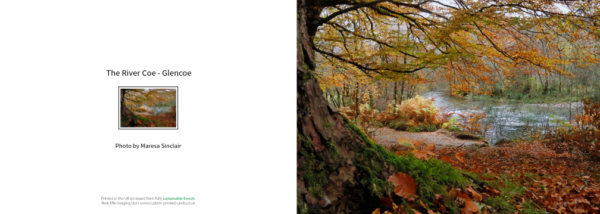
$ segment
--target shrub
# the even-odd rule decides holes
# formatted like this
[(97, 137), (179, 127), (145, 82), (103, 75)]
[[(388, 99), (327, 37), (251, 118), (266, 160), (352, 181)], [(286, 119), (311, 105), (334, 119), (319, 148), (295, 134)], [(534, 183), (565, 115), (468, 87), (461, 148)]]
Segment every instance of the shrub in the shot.
[(137, 112), (147, 112), (148, 110), (145, 106), (141, 106), (137, 108), (133, 108), (130, 110)]
[(600, 102), (595, 102), (584, 99), (584, 113), (576, 115), (574, 120), (570, 121), (569, 125), (556, 126), (552, 128), (548, 127), (544, 136), (546, 145), (559, 153), (566, 152), (577, 155), (581, 157), (589, 157), (593, 159), (600, 159), (600, 132)]
[(384, 125), (397, 130), (407, 130), (412, 132), (429, 131), (434, 131), (443, 126), (442, 125), (452, 113), (443, 113), (439, 108), (434, 105), (434, 99), (426, 99), (418, 95), (416, 97), (406, 100), (400, 104), (396, 104), (390, 103), (383, 112), (373, 109), (367, 104), (363, 104), (358, 106), (354, 105), (340, 108), (340, 112), (350, 119), (354, 119), (355, 123), (360, 126), (363, 130), (367, 130), (373, 127), (378, 127)]
[(487, 118), (487, 115), (483, 112), (477, 112), (478, 108), (478, 107), (474, 109), (474, 110), (467, 113), (462, 113), (457, 115), (462, 119), (458, 125), (459, 129), (463, 131), (485, 138), (486, 130), (492, 128), (489, 126), (485, 126), (481, 123)]
[(459, 122), (457, 121), (461, 118), (455, 116), (455, 117), (450, 118), (449, 122), (443, 123), (442, 128), (446, 129), (450, 131), (456, 132), (460, 132), (461, 130), (459, 126)]

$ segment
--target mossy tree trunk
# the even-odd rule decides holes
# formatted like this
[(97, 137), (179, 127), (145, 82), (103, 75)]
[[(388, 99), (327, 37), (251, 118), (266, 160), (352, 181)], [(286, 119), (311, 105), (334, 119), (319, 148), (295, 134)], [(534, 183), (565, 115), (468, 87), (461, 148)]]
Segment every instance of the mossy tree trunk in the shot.
[(134, 127), (135, 125), (135, 121), (133, 112), (126, 107), (125, 104), (125, 96), (127, 92), (127, 89), (120, 89), (120, 105), (121, 123), (121, 127)]
[(315, 23), (327, 1), (297, 0), (297, 169), (297, 199), (298, 213), (371, 213), (379, 204), (379, 198), (383, 196), (389, 197), (393, 188), (391, 184), (385, 180), (394, 173), (394, 165), (385, 163), (385, 159), (375, 150), (364, 134), (359, 131), (332, 107), (327, 102), (317, 80), (314, 76), (315, 62), (315, 55), (312, 38), (316, 33), (318, 27)]

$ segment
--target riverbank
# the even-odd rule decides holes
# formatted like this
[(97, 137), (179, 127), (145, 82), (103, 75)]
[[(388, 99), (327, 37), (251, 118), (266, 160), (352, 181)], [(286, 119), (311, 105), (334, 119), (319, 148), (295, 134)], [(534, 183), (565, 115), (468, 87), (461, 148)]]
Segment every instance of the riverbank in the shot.
[[(476, 101), (480, 101), (506, 103), (516, 103), (539, 104), (549, 104), (566, 103), (581, 102), (582, 98), (579, 94), (559, 93), (540, 94), (534, 93), (505, 93), (498, 95), (475, 95), (467, 96), (471, 99)], [(599, 99), (596, 97), (589, 97), (593, 99)]]
[[(583, 113), (583, 103), (578, 100), (574, 102), (534, 103), (513, 102), (508, 100), (497, 99), (483, 100), (474, 99), (470, 96), (466, 98), (451, 96), (444, 92), (424, 92), (423, 97), (434, 99), (434, 105), (446, 112), (453, 112), (457, 114), (464, 114), (472, 112), (478, 107), (477, 112), (486, 114), (486, 118), (482, 122), (482, 126), (491, 126), (486, 131), (484, 137), (492, 143), (505, 140), (514, 140), (520, 138), (526, 139), (532, 134), (536, 134), (548, 126), (552, 127), (556, 125), (561, 121), (568, 121), (574, 118), (575, 115)], [(561, 100), (557, 98), (555, 101)]]
[(475, 140), (461, 139), (456, 137), (455, 134), (443, 129), (433, 132), (415, 132), (399, 131), (386, 127), (382, 127), (372, 131), (372, 139), (378, 144), (384, 147), (388, 148), (394, 145), (398, 145), (397, 138), (404, 138), (408, 139), (412, 141), (420, 141), (425, 140), (425, 144), (434, 143), (437, 148), (444, 148), (457, 147), (461, 146), (468, 147), (476, 145), (477, 146), (486, 146), (489, 144), (481, 140)]

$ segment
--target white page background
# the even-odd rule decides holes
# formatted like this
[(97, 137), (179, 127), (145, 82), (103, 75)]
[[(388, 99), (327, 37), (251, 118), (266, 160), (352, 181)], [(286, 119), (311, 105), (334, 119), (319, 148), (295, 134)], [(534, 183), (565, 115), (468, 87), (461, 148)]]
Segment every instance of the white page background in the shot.
[[(294, 1), (3, 1), (0, 5), (0, 84), (2, 88), (0, 128), (0, 213), (212, 213), (216, 212), (291, 213), (296, 212), (296, 152), (295, 119), (296, 115), (295, 46), (296, 13)], [(178, 130), (118, 130), (118, 86), (179, 86)], [(196, 197), (196, 206), (159, 205), (111, 206), (101, 205), (100, 196)], [(165, 69), (192, 71), (192, 77), (107, 77), (107, 69), (154, 70), (159, 72)], [(115, 143), (180, 143), (182, 149), (115, 149)]]

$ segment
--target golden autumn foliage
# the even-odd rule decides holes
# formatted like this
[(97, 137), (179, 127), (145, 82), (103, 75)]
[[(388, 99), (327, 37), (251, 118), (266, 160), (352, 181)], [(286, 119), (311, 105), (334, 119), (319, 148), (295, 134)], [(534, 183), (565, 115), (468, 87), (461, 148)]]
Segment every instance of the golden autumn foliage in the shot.
[(329, 100), (339, 108), (368, 100), (373, 108), (384, 106), (391, 100), (397, 102), (405, 99), (403, 93), (410, 93), (407, 98), (412, 97), (416, 86), (426, 82), (444, 82), (452, 94), (459, 96), (470, 94), (491, 94), (497, 85), (507, 88), (516, 88), (521, 82), (515, 82), (514, 77), (520, 75), (529, 77), (555, 75), (567, 78), (574, 75), (567, 67), (586, 67), (597, 64), (599, 49), (594, 46), (599, 37), (596, 2), (574, 1), (469, 1), (443, 2), (422, 0), (408, 2), (392, 1), (372, 1), (366, 0), (341, 3), (337, 6), (325, 7), (320, 13), (319, 27), (314, 38), (316, 71), (320, 79), (320, 84)]
[(450, 115), (443, 113), (433, 103), (433, 99), (426, 99), (418, 95), (415, 97), (407, 100), (399, 104), (388, 104), (387, 108), (381, 112), (375, 109), (371, 108), (369, 104), (360, 105), (357, 112), (355, 106), (341, 108), (339, 111), (347, 117), (355, 120), (358, 125), (365, 129), (378, 126), (388, 126), (392, 128), (400, 130), (419, 131), (435, 131), (445, 123)]

